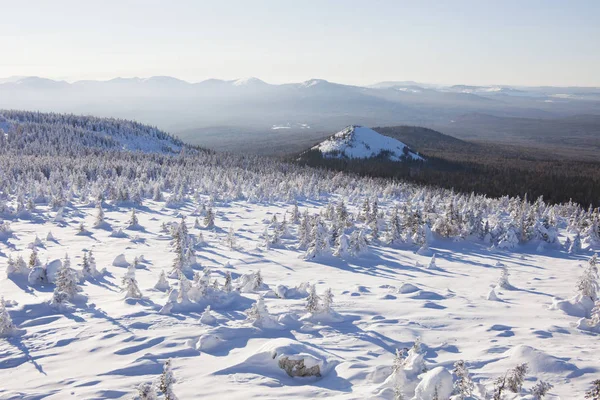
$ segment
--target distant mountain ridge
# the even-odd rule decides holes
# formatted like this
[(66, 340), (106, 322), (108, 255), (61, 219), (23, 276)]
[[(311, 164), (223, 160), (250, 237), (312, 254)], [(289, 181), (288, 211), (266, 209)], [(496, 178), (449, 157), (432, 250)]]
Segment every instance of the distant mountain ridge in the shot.
[(147, 78), (117, 78), (105, 81), (85, 80), (72, 83), (36, 77), (16, 77), (0, 80), (0, 109), (22, 109), (49, 112), (82, 114), (136, 120), (176, 134), (187, 142), (221, 150), (252, 152), (264, 152), (266, 143), (282, 148), (298, 134), (315, 140), (351, 122), (364, 126), (387, 126), (414, 125), (435, 128), (443, 131), (462, 115), (475, 113), (514, 118), (563, 118), (579, 114), (600, 115), (600, 88), (568, 88), (453, 85), (438, 85), (409, 81), (391, 81), (369, 86), (346, 85), (316, 78), (297, 83), (271, 84), (256, 78), (246, 78), (231, 80), (210, 79), (194, 83), (167, 76), (155, 76)]

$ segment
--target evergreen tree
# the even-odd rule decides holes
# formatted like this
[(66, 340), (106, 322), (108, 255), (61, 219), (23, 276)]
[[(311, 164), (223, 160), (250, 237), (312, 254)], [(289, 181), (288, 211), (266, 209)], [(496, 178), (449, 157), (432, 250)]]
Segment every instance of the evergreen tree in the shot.
[(15, 327), (13, 323), (12, 319), (6, 308), (6, 304), (4, 298), (0, 296), (0, 336), (7, 336), (13, 333)]
[(321, 300), (319, 296), (317, 295), (315, 286), (314, 284), (310, 286), (309, 293), (306, 303), (306, 311), (312, 314), (318, 313), (320, 309), (320, 302)]
[(165, 274), (164, 270), (162, 270), (158, 280), (154, 287), (156, 289), (160, 291), (166, 292), (170, 290), (170, 286)]
[(328, 288), (323, 295), (322, 300), (322, 311), (326, 313), (330, 313), (332, 312), (333, 298), (334, 297), (332, 292), (330, 288)]
[(494, 384), (493, 400), (502, 400), (504, 389), (505, 391), (506, 385), (506, 375), (504, 375), (498, 378), (497, 378)]
[(226, 243), (230, 250), (231, 250), (235, 249), (236, 245), (236, 239), (235, 232), (233, 226), (230, 226), (226, 240)]
[(70, 264), (70, 259), (68, 255), (69, 254), (65, 254), (62, 264), (57, 273), (56, 284), (55, 291), (62, 292), (66, 294), (68, 299), (72, 299), (76, 295), (79, 290), (78, 285), (78, 280), (75, 271), (71, 269)]
[(543, 399), (546, 395), (553, 387), (553, 385), (549, 383), (543, 381), (539, 381), (532, 389), (532, 396), (533, 394), (535, 400), (543, 400)]
[(128, 228), (135, 228), (139, 226), (139, 222), (136, 214), (136, 210), (134, 209), (132, 209), (130, 218), (128, 222)]
[(579, 232), (577, 232), (568, 250), (569, 254), (575, 254), (580, 253), (582, 249), (581, 236)]
[(291, 215), (291, 222), (294, 224), (299, 224), (300, 220), (300, 215), (297, 203), (298, 202), (294, 201), (293, 207)]
[(253, 275), (253, 279), (252, 283), (253, 287), (253, 291), (257, 291), (258, 290), (262, 287), (263, 283), (263, 280), (260, 269), (254, 274)]
[(457, 379), (454, 383), (454, 390), (458, 395), (460, 400), (462, 400), (471, 396), (475, 387), (473, 382), (470, 377), (468, 369), (464, 361), (459, 359), (454, 365), (454, 370), (453, 372)]
[(156, 390), (153, 384), (151, 383), (143, 383), (139, 385), (137, 389), (138, 391), (136, 400), (158, 400), (157, 396), (156, 395)]
[(518, 365), (514, 368), (508, 371), (506, 378), (506, 384), (509, 390), (515, 393), (520, 393), (524, 380), (526, 374), (528, 370), (528, 367), (526, 363)]
[(597, 379), (592, 382), (592, 388), (585, 393), (585, 399), (594, 400), (600, 400), (600, 379)]
[(225, 291), (227, 293), (231, 292), (232, 288), (232, 280), (231, 273), (228, 271), (227, 270), (225, 277), (225, 282), (223, 286), (223, 291)]
[(38, 257), (38, 254), (36, 248), (34, 247), (30, 256), (28, 267), (31, 269), (32, 269), (41, 265), (41, 263)]
[(97, 207), (96, 205), (96, 210), (95, 227), (100, 227), (105, 224), (105, 217), (101, 202), (98, 202)]
[(215, 227), (215, 218), (212, 207), (209, 207), (203, 221), (204, 223), (205, 228), (210, 229), (211, 229)]
[(133, 268), (128, 268), (128, 271), (122, 279), (122, 290), (126, 293), (124, 298), (140, 299), (143, 297), (138, 285), (135, 275), (135, 262), (130, 265), (134, 266)]
[(160, 392), (164, 395), (165, 400), (177, 400), (177, 397), (174, 392), (173, 386), (176, 381), (175, 377), (172, 371), (171, 359), (165, 360), (164, 368), (159, 380), (159, 388)]
[(589, 261), (587, 266), (578, 281), (577, 288), (581, 296), (588, 297), (593, 301), (596, 301), (598, 298), (598, 292), (600, 289), (600, 284), (598, 281), (598, 270), (596, 266), (596, 259), (595, 254)]
[(507, 267), (504, 265), (499, 263), (496, 265), (501, 267), (501, 273), (497, 286), (501, 288), (509, 290), (513, 288), (514, 287), (510, 284), (509, 279), (510, 274)]
[(346, 226), (348, 221), (348, 212), (345, 204), (343, 200), (343, 199), (338, 202), (338, 203), (336, 207), (336, 218), (338, 222), (340, 222), (341, 226), (344, 227)]

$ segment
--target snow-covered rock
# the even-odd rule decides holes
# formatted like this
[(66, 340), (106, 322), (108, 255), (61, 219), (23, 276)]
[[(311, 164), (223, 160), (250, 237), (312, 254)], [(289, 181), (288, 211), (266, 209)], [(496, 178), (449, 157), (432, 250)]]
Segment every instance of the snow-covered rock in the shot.
[(292, 339), (284, 338), (277, 338), (269, 341), (256, 351), (256, 353), (248, 358), (243, 362), (232, 367), (226, 371), (231, 374), (240, 371), (252, 371), (253, 374), (263, 375), (280, 379), (298, 379), (300, 384), (304, 381), (308, 383), (312, 382), (316, 379), (324, 377), (338, 364), (338, 360), (333, 357), (331, 353), (322, 351), (316, 347), (307, 345)]

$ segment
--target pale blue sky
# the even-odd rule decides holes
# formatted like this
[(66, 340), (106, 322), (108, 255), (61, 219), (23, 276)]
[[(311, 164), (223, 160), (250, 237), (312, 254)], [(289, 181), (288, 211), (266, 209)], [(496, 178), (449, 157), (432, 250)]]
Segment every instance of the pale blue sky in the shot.
[(352, 0), (234, 0), (203, 1), (179, 0), (168, 1), (148, 0), (41, 0), (17, 1), (0, 0), (0, 77), (15, 75), (34, 75), (71, 80), (139, 76), (168, 75), (191, 81), (213, 78), (231, 79), (252, 76), (274, 83), (302, 81), (311, 78), (321, 78), (343, 83), (366, 84), (387, 80), (412, 80), (434, 83), (600, 86), (600, 1), (532, 0), (454, 0), (450, 1)]

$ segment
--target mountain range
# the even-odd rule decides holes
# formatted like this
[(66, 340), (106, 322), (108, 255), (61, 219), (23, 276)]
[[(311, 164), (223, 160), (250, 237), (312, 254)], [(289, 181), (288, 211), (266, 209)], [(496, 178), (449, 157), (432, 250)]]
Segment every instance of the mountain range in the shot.
[(15, 77), (0, 80), (0, 108), (63, 112), (132, 119), (164, 129), (192, 143), (221, 150), (261, 152), (269, 151), (286, 152), (287, 147), (298, 141), (314, 143), (350, 124), (369, 126), (417, 125), (443, 130), (469, 114), (488, 115), (499, 118), (554, 119), (584, 115), (600, 115), (600, 88), (589, 88), (435, 85), (408, 81), (384, 82), (365, 87), (335, 83), (320, 79), (311, 79), (304, 82), (273, 85), (256, 78), (232, 80), (211, 79), (196, 83), (191, 83), (168, 76), (157, 76), (148, 78), (117, 78), (106, 81), (85, 80), (71, 83), (36, 77)]

